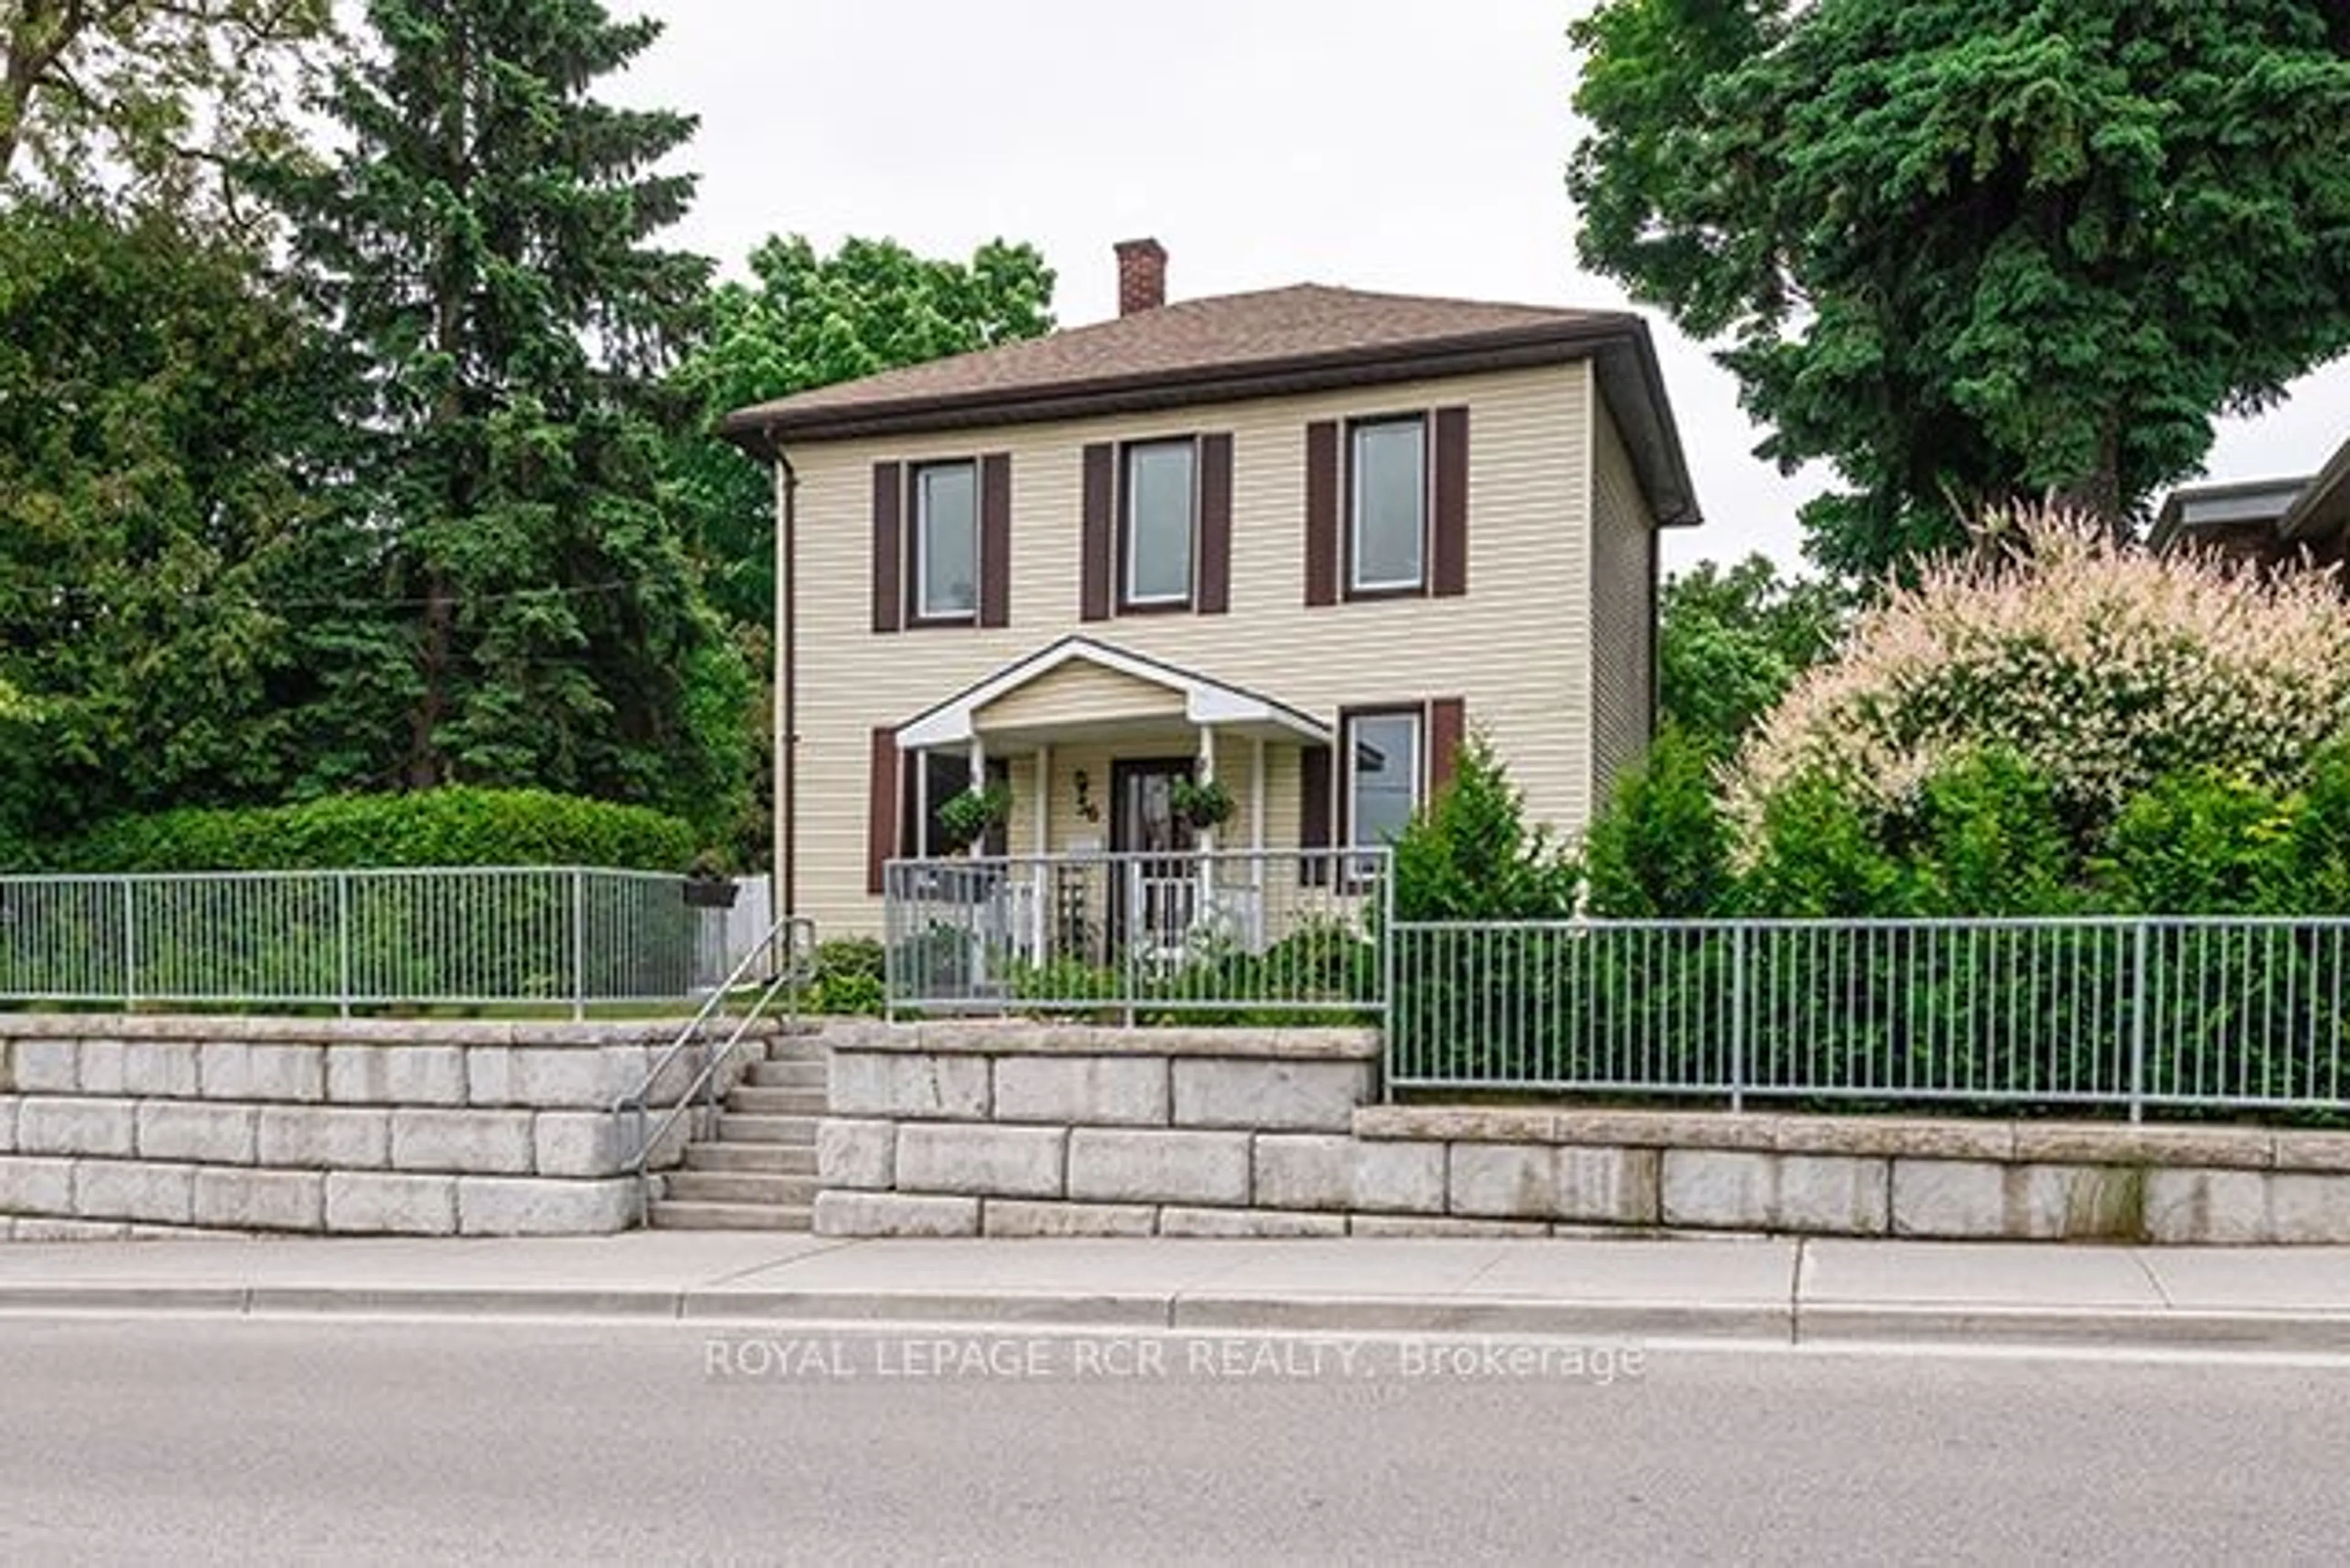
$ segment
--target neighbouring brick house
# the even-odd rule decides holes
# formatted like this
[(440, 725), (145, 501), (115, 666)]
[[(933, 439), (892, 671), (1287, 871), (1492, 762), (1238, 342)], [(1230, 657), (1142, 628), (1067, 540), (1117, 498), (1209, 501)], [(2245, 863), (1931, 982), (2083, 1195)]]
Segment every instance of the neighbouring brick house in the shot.
[(728, 434), (777, 468), (779, 509), (778, 877), (787, 904), (833, 931), (877, 930), (886, 861), (941, 850), (941, 805), (985, 779), (1009, 785), (1014, 808), (981, 847), (993, 853), (1187, 850), (1196, 842), (1168, 808), (1178, 778), (1212, 774), (1236, 805), (1216, 836), (1223, 848), (1310, 848), (1376, 842), (1445, 781), (1468, 727), (1490, 735), (1537, 818), (1572, 833), (1651, 733), (1659, 527), (1695, 524), (1699, 513), (1646, 325), (1634, 315), (1390, 296), (1311, 285), (1166, 304), (1164, 250), (1142, 240), (1119, 245), (1121, 315), (1109, 321), (801, 394), (733, 414)]
[(2317, 474), (2303, 477), (2180, 487), (2168, 497), (2152, 527), (2148, 541), (2158, 552), (2192, 546), (2216, 551), (2231, 558), (2270, 565), (2300, 559), (2339, 564), (2350, 551), (2350, 441), (2345, 442)]

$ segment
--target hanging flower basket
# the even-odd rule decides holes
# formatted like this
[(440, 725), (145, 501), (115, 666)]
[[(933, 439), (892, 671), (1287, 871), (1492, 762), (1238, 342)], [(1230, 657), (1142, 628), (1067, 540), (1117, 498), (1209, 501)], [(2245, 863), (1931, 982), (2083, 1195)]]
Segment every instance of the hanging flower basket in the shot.
[(1196, 781), (1180, 778), (1173, 783), (1170, 792), (1173, 813), (1194, 832), (1211, 831), (1231, 818), (1235, 805), (1228, 789), (1214, 778)]
[(1010, 785), (997, 782), (983, 788), (971, 788), (942, 804), (938, 810), (938, 826), (942, 838), (941, 848), (948, 854), (958, 854), (983, 837), (991, 830), (1008, 821), (1013, 805)]
[(739, 885), (724, 870), (712, 855), (697, 857), (688, 871), (682, 885), (682, 898), (686, 907), (702, 909), (731, 909), (735, 905)]

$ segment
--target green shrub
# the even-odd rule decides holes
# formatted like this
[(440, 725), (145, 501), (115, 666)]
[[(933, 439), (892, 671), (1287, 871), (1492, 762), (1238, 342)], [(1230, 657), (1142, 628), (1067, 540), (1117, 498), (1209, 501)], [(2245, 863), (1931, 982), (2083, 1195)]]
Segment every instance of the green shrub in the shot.
[(2283, 913), (2295, 903), (2297, 821), (2303, 814), (2303, 802), (2251, 779), (2200, 767), (2165, 775), (2126, 804), (2111, 827), (2100, 869), (2112, 905), (2121, 911), (2174, 915)]
[(2338, 739), (2323, 748), (2312, 761), (2309, 778), (2293, 829), (2291, 909), (2295, 913), (2340, 915), (2350, 914), (2350, 740)]
[(2074, 907), (2075, 859), (2054, 790), (2047, 779), (2022, 756), (2003, 747), (1995, 747), (1953, 761), (1925, 782), (1914, 810), (1888, 826), (1888, 836), (1908, 871), (1903, 912), (1928, 917), (1980, 917), (2057, 914)]
[(1908, 898), (1904, 868), (1881, 845), (1873, 826), (1844, 791), (1824, 778), (1794, 782), (1773, 795), (1763, 810), (1753, 862), (1741, 877), (1737, 896), (1739, 911), (1749, 916), (1781, 918), (1874, 917), (1903, 914)]
[(1523, 800), (1484, 737), (1473, 734), (1460, 750), (1453, 783), (1411, 821), (1394, 844), (1395, 912), (1404, 921), (1562, 919), (1574, 914), (1578, 883), (1575, 869), (1543, 828), (1527, 823)]
[(1586, 835), (1583, 865), (1591, 914), (1610, 919), (1708, 918), (1724, 914), (1731, 886), (1730, 826), (1715, 802), (1711, 756), (1703, 743), (1669, 726), (1659, 734), (1644, 761), (1619, 782), (1606, 810), (1596, 819)]
[(881, 942), (868, 937), (822, 941), (816, 951), (814, 973), (801, 1002), (807, 1011), (831, 1014), (879, 1015), (885, 1010), (885, 950)]
[(404, 794), (339, 796), (285, 807), (217, 810), (194, 809), (115, 819), (64, 850), (66, 868), (86, 872), (129, 873), (350, 868), (374, 867), (584, 866), (624, 869), (683, 871), (699, 847), (690, 826), (650, 809), (540, 792), (455, 787)]

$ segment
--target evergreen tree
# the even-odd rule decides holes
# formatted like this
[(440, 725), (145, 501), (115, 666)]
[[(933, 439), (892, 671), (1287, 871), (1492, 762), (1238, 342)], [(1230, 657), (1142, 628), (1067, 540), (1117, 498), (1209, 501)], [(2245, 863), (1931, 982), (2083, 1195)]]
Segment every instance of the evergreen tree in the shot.
[(2217, 416), (2272, 406), (2290, 381), (2350, 348), (2350, 5), (2327, 0), (1605, 0), (1570, 29), (1586, 56), (1574, 103), (1589, 129), (1569, 168), (1585, 258), (1701, 339), (1721, 339), (1748, 410), (1771, 429), (1761, 452), (1788, 467), (1825, 458), (1848, 486), (1805, 509), (1811, 556), (1834, 572), (1874, 573), (1915, 553), (1958, 550), (1981, 510), (2051, 494), (2124, 536), (2159, 491), (2198, 469)]
[(747, 793), (750, 683), (707, 607), (661, 480), (662, 456), (685, 411), (660, 389), (709, 264), (652, 243), (687, 211), (696, 182), (659, 167), (692, 135), (691, 117), (599, 103), (590, 89), (653, 44), (659, 23), (615, 21), (597, 0), (369, 0), (363, 55), (338, 71), (321, 107), (343, 130), (340, 157), (324, 171), (282, 168), (268, 178), (296, 227), (296, 253), (356, 359), (354, 486), (369, 508), (356, 535), (385, 607), (340, 628), (346, 656), (324, 727), (377, 745), (353, 782), (526, 784), (660, 805), (690, 815), (714, 836), (729, 828)]

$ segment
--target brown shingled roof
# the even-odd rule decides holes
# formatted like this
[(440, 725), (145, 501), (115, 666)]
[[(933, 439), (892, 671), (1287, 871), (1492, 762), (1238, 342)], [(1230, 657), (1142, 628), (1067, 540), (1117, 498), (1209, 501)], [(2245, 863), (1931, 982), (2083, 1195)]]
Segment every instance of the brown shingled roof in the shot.
[(1635, 447), (1665, 466), (1643, 465), (1668, 493), (1651, 495), (1664, 521), (1694, 522), (1696, 515), (1644, 323), (1637, 315), (1382, 294), (1312, 285), (1182, 301), (1096, 324), (809, 390), (735, 411), (722, 425), (725, 435), (762, 453), (791, 441), (1018, 422), (1592, 358), (1599, 360), (1612, 396), (1636, 387), (1645, 410), (1617, 410)]
[(1573, 310), (1379, 294), (1313, 285), (1177, 302), (1160, 308), (809, 390), (739, 411), (727, 421), (730, 431), (754, 425), (787, 428), (823, 414), (937, 400), (1069, 390), (1107, 382), (1207, 371), (1232, 371), (1269, 364), (1626, 321), (1625, 317)]

